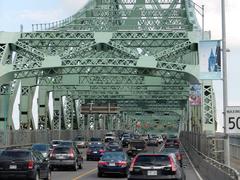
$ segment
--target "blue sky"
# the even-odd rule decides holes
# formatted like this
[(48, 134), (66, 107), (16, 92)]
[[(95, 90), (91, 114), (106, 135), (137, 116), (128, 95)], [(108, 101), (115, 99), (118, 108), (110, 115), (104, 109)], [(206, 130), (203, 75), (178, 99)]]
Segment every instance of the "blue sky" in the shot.
[[(44, 23), (60, 20), (72, 15), (84, 6), (88, 0), (0, 0), (0, 31), (20, 31), (20, 24), (23, 24), (24, 28), (24, 31), (31, 31), (31, 24)], [(226, 7), (227, 29), (227, 46), (231, 51), (228, 55), (228, 89), (229, 105), (240, 106), (240, 44), (240, 36), (239, 34), (240, 24), (236, 21), (240, 14), (238, 10), (240, 9), (240, 0), (226, 0)], [(205, 31), (211, 30), (212, 34), (212, 39), (221, 39), (221, 11), (220, 0), (193, 0), (200, 5), (205, 4)], [(215, 88), (217, 104), (217, 112), (219, 121), (222, 121), (222, 85), (221, 81), (215, 81)], [(221, 123), (219, 123), (219, 131), (221, 128)], [(200, 22), (202, 18), (198, 17)]]

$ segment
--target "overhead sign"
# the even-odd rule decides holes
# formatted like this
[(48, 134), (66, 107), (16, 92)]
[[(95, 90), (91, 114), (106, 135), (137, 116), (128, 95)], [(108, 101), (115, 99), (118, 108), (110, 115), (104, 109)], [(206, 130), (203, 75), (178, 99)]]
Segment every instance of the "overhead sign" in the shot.
[(227, 128), (226, 126), (226, 133), (231, 134), (240, 134), (240, 106), (229, 106), (227, 107), (226, 108), (226, 122), (227, 120), (226, 124)]
[(221, 41), (217, 40), (210, 40), (208, 41), (200, 41), (199, 44), (199, 53), (200, 71), (200, 79), (213, 80), (217, 80), (221, 79)]

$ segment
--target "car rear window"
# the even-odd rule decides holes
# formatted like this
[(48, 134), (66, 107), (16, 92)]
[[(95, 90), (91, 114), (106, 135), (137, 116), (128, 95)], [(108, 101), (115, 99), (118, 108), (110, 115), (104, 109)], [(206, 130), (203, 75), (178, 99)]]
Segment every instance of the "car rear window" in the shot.
[(4, 151), (1, 154), (0, 159), (11, 160), (27, 160), (31, 159), (31, 153), (28, 151), (6, 151), (8, 150)]
[(56, 153), (63, 154), (68, 153), (70, 148), (68, 147), (58, 147), (54, 149), (54, 153)]
[(166, 155), (142, 155), (138, 156), (135, 162), (135, 165), (138, 166), (147, 166), (151, 165), (160, 166), (165, 166), (170, 164), (169, 157)]
[(32, 148), (34, 150), (42, 152), (43, 151), (47, 151), (49, 147), (48, 145), (44, 145), (36, 144), (37, 145), (33, 145)]
[(130, 142), (130, 145), (133, 147), (140, 148), (144, 148), (145, 146), (145, 142), (143, 141), (139, 141), (141, 142)]
[(124, 154), (120, 152), (105, 152), (101, 159), (101, 160), (105, 161), (112, 160), (124, 160), (125, 158)]
[(82, 137), (76, 137), (75, 140), (78, 141), (84, 141), (84, 138)]
[(89, 140), (91, 141), (101, 141), (101, 138), (94, 138), (94, 137)]

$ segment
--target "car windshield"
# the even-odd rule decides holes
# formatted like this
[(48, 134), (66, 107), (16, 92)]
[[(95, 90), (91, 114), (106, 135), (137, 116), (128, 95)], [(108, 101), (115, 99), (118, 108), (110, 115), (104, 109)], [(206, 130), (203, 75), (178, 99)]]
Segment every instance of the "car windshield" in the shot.
[(125, 159), (125, 157), (123, 153), (121, 152), (105, 152), (101, 159), (103, 161), (118, 160), (120, 161)]
[(29, 160), (31, 156), (31, 153), (28, 151), (10, 151), (6, 150), (2, 152), (0, 156), (0, 159), (9, 160)]
[(128, 134), (124, 134), (123, 137), (126, 138), (131, 136)]
[(45, 144), (34, 144), (32, 147), (33, 150), (40, 151), (41, 152), (48, 151), (49, 146)]
[(164, 166), (169, 165), (170, 161), (169, 163), (169, 157), (165, 155), (139, 155), (141, 156), (137, 157), (135, 164), (137, 166), (147, 166), (151, 165), (160, 166)]
[(107, 133), (109, 134), (106, 134), (106, 136), (113, 136), (115, 135), (111, 133)]

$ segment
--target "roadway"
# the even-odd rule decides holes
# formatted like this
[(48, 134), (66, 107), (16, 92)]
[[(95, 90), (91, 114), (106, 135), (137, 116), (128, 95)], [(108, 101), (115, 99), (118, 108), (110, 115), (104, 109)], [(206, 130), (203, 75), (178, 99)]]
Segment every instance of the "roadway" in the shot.
[[(114, 179), (122, 180), (126, 180), (127, 178), (112, 176), (100, 178), (97, 177), (97, 161), (84, 161), (83, 165), (83, 169), (79, 169), (78, 171), (66, 170), (65, 169), (54, 171), (52, 173), (52, 180), (97, 180), (101, 179), (102, 180), (116, 180)], [(186, 154), (184, 154), (183, 164), (184, 170), (186, 174), (187, 180), (202, 180), (198, 176), (194, 170), (194, 169)], [(82, 149), (82, 150), (85, 155), (86, 150), (87, 149)], [(158, 150), (159, 152), (159, 148), (156, 150), (157, 149), (153, 149), (156, 151)]]

